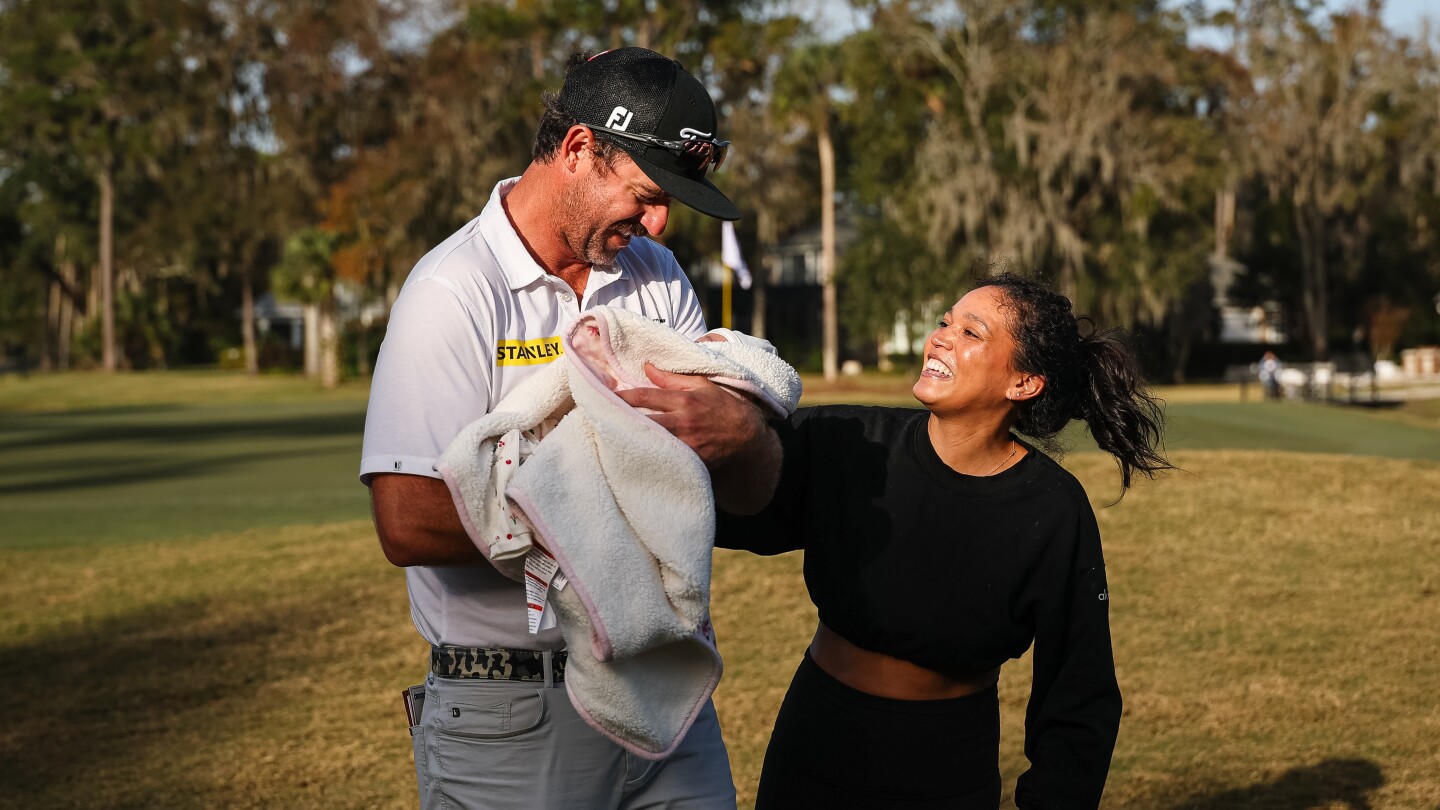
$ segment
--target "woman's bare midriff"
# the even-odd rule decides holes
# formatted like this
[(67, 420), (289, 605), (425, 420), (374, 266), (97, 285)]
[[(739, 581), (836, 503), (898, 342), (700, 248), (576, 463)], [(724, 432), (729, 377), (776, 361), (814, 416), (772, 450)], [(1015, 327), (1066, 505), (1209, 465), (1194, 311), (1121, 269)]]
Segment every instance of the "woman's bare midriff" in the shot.
[(844, 639), (821, 623), (810, 646), (810, 656), (825, 672), (851, 688), (876, 696), (902, 700), (936, 700), (964, 697), (984, 690), (998, 682), (999, 668), (961, 679), (957, 679), (903, 660), (861, 648)]

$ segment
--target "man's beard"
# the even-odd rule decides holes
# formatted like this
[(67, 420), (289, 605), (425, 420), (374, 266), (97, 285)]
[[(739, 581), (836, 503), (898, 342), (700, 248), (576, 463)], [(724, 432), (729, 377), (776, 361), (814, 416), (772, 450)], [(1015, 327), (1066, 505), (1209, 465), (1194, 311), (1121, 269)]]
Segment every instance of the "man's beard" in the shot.
[(560, 202), (560, 231), (568, 248), (578, 257), (592, 264), (611, 265), (622, 248), (611, 247), (608, 243), (611, 237), (618, 234), (633, 237), (648, 235), (648, 231), (642, 223), (628, 220), (601, 225), (594, 224), (592, 212), (600, 208), (600, 194), (596, 192), (604, 181), (598, 177), (593, 177), (583, 185), (567, 188), (562, 192)]
[(611, 248), (609, 239), (617, 234), (633, 237), (648, 235), (648, 231), (644, 226), (635, 222), (623, 221), (604, 227), (591, 227), (585, 232), (579, 254), (590, 264), (607, 265), (612, 264), (619, 252), (629, 245)]

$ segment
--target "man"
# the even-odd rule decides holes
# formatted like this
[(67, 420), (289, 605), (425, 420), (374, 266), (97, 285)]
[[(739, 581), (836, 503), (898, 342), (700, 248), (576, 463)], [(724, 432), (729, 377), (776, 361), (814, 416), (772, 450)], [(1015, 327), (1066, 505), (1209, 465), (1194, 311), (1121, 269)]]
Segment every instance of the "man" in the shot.
[(1264, 397), (1268, 399), (1280, 399), (1280, 393), (1279, 376), (1281, 365), (1277, 355), (1272, 351), (1267, 350), (1263, 355), (1258, 368), (1258, 375), (1262, 384)]
[[(548, 95), (531, 162), (520, 178), (500, 182), (480, 215), (425, 256), (415, 267), (396, 302), (374, 374), (360, 474), (370, 488), (377, 533), (388, 560), (405, 568), (414, 622), (433, 650), (427, 683), (410, 691), (421, 707), (411, 726), (422, 807), (512, 808), (735, 807), (733, 785), (713, 706), (706, 706), (674, 756), (655, 763), (627, 753), (581, 721), (563, 689), (565, 655), (558, 629), (528, 633), (524, 588), (493, 569), (465, 534), (448, 490), (434, 469), (435, 459), (465, 425), (489, 412), (515, 385), (559, 355), (561, 330), (585, 309), (603, 304), (636, 311), (696, 339), (705, 329), (695, 293), (671, 253), (645, 237), (664, 231), (672, 199), (720, 219), (737, 219), (740, 212), (704, 175), (724, 159), (729, 143), (718, 140), (714, 105), (702, 85), (674, 61), (646, 49), (628, 48), (572, 59), (561, 92)], [(768, 500), (778, 475), (779, 445), (757, 408), (704, 379), (649, 370), (656, 387), (620, 393), (695, 450), (711, 470), (717, 501), (728, 509), (753, 512)]]

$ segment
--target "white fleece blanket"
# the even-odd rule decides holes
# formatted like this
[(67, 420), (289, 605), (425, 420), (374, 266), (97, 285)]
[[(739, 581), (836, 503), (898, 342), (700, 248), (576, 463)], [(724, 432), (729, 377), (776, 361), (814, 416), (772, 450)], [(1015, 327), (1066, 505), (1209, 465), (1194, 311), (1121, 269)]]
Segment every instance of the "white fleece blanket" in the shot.
[(570, 584), (549, 597), (569, 649), (565, 681), (572, 703), (589, 723), (637, 755), (659, 760), (674, 750), (717, 685), (722, 667), (709, 622), (709, 590), (715, 514), (709, 473), (693, 450), (616, 395), (615, 390), (653, 386), (642, 370), (646, 361), (665, 371), (701, 375), (754, 398), (777, 416), (789, 415), (798, 403), (801, 386), (797, 373), (777, 357), (747, 340), (695, 343), (667, 327), (625, 310), (598, 306), (582, 315), (563, 335), (564, 356), (514, 390), (493, 411), (462, 430), (437, 463), (469, 535), (485, 556), (514, 579), (522, 580), (524, 559), (535, 539), (553, 555)]

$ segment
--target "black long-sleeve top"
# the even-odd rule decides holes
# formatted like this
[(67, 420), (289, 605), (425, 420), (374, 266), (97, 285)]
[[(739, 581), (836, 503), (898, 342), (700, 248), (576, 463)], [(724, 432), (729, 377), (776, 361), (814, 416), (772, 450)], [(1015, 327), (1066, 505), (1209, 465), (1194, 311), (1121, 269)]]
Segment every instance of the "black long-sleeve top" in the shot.
[(1121, 699), (1115, 675), (1108, 621), (1108, 593), (1098, 527), (1080, 482), (1049, 457), (1033, 449), (1012, 467), (988, 478), (958, 474), (943, 463), (928, 440), (926, 410), (835, 406), (799, 410), (786, 422), (777, 424), (785, 454), (780, 484), (769, 508), (753, 517), (720, 516), (716, 545), (770, 555), (804, 548), (804, 578), (822, 623), (854, 644), (956, 677), (978, 674), (1020, 656), (1034, 643), (1033, 684), (1025, 722), (1025, 753), (1032, 765), (1016, 783), (1018, 808), (1093, 808), (1099, 804), (1118, 730)]

